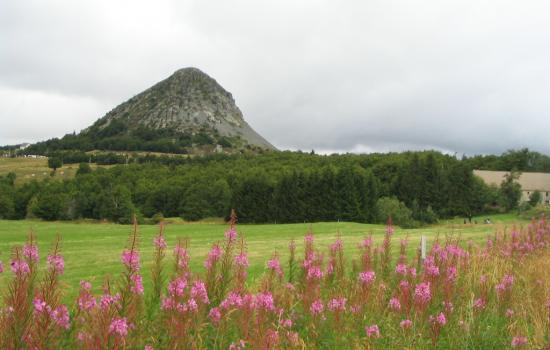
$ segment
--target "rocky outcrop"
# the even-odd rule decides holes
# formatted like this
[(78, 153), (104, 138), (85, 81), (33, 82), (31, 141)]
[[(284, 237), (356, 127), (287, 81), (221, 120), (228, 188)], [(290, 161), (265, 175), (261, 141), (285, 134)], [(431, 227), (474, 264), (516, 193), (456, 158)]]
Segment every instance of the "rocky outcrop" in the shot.
[(116, 107), (95, 124), (105, 127), (113, 120), (120, 120), (130, 129), (142, 126), (155, 129), (163, 129), (167, 128), (181, 132), (195, 133), (199, 131), (217, 133), (222, 136), (234, 137), (238, 136), (244, 143), (265, 149), (275, 149), (270, 143), (252, 129), (244, 119), (231, 94), (218, 84), (215, 80), (196, 68), (185, 68), (177, 71), (167, 78)]

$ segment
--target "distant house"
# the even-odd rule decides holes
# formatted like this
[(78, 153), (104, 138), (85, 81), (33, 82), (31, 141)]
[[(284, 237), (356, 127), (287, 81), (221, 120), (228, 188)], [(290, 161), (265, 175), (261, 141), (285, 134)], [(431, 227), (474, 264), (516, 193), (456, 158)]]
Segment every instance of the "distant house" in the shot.
[(25, 143), (18, 145), (18, 150), (24, 150), (30, 146), (30, 143)]
[[(541, 203), (550, 204), (550, 173), (523, 172), (517, 181), (521, 185), (522, 193), (521, 201), (528, 201), (534, 191), (539, 191), (541, 194)], [(509, 172), (503, 171), (474, 170), (474, 175), (479, 176), (486, 184), (500, 186), (505, 177)]]

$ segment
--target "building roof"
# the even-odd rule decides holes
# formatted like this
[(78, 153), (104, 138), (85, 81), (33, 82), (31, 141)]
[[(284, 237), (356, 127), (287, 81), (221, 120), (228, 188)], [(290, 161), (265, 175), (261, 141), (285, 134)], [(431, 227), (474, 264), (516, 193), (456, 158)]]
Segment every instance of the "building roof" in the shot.
[[(522, 190), (527, 191), (535, 191), (537, 190), (543, 192), (550, 191), (550, 173), (526, 172), (522, 172), (517, 182), (521, 185)], [(478, 170), (474, 170), (474, 175), (476, 175), (483, 179), (487, 184), (491, 185), (493, 184), (499, 186), (502, 182), (504, 180), (504, 176), (510, 172), (503, 171), (496, 171)]]

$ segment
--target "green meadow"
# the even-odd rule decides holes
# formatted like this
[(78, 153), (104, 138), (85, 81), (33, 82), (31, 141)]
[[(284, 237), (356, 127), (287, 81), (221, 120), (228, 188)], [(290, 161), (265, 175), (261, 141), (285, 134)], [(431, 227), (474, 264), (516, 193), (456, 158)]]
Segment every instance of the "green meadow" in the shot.
[[(17, 221), (0, 220), (0, 259), (4, 264), (4, 272), (0, 277), (0, 284), (4, 287), (11, 275), (9, 267), (10, 253), (13, 246), (24, 244), (30, 231), (36, 236), (40, 252), (40, 266), (44, 269), (47, 253), (58, 234), (62, 238), (62, 254), (65, 259), (65, 272), (62, 279), (65, 289), (65, 299), (70, 300), (78, 294), (79, 280), (91, 280), (98, 292), (106, 277), (115, 282), (122, 270), (120, 255), (127, 243), (127, 237), (133, 231), (133, 226), (94, 222), (49, 222), (29, 220)], [(253, 283), (264, 271), (266, 261), (275, 253), (279, 255), (283, 263), (288, 255), (288, 243), (293, 239), (297, 241), (298, 254), (301, 254), (303, 235), (312, 229), (318, 248), (325, 249), (339, 235), (343, 239), (345, 252), (353, 253), (357, 252), (357, 245), (366, 236), (371, 233), (376, 243), (381, 243), (385, 229), (384, 225), (363, 224), (343, 222), (327, 222), (325, 223), (238, 225), (237, 230), (245, 239), (250, 261), (249, 283)], [(440, 224), (418, 229), (402, 229), (396, 227), (394, 237), (396, 243), (402, 238), (409, 238), (408, 254), (414, 256), (422, 235), (426, 236), (429, 244), (437, 237), (444, 240), (446, 236), (460, 237), (463, 242), (471, 240), (479, 244), (484, 243), (486, 236), (500, 230), (528, 224), (513, 215), (491, 215), (492, 224), (482, 224), (484, 217), (475, 218), (479, 224), (464, 224), (462, 219), (442, 222)], [(191, 257), (191, 268), (195, 271), (202, 271), (203, 262), (212, 244), (223, 239), (227, 225), (218, 223), (175, 223), (166, 225), (165, 234), (169, 247), (166, 261), (171, 265), (172, 259), (171, 252), (178, 239), (189, 239), (189, 249)], [(152, 238), (158, 233), (159, 227), (152, 225), (142, 225), (138, 227), (140, 242), (140, 250), (145, 289), (150, 285), (150, 270), (153, 253)], [(394, 244), (395, 250), (400, 244)]]

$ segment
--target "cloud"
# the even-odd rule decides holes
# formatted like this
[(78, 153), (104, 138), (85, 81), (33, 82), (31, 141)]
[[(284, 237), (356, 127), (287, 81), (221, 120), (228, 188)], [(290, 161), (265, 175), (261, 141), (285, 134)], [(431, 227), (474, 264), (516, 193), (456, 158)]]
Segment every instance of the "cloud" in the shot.
[[(472, 153), (498, 153), (511, 148), (528, 147), (550, 154), (550, 105), (546, 102), (550, 92), (550, 46), (546, 45), (550, 38), (546, 15), (550, 9), (546, 1), (425, 1), (421, 4), (404, 0), (346, 1), (339, 2), (317, 1), (154, 1), (27, 1), (5, 0), (0, 5), (0, 87), (0, 122), (10, 130), (0, 132), (0, 144), (13, 140), (34, 141), (82, 129), (116, 105), (186, 65), (199, 67), (232, 93), (249, 124), (279, 148), (328, 151), (379, 151), (413, 149), (437, 149), (447, 152)], [(29, 126), (31, 111), (39, 113), (49, 126), (39, 130)], [(33, 101), (32, 105), (15, 104), (11, 101)]]

